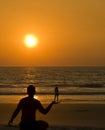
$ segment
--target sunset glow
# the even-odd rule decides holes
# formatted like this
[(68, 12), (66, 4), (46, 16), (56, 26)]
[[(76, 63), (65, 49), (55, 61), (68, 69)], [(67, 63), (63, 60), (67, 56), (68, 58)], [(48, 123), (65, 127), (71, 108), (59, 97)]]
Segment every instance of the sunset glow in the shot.
[(44, 0), (40, 1), (32, 0), (6, 0), (9, 2), (5, 2), (5, 0), (1, 0), (0, 7), (0, 16), (1, 20), (0, 25), (0, 62), (0, 66), (105, 66), (105, 0), (51, 0)]
[(38, 42), (36, 37), (33, 35), (26, 35), (24, 41), (25, 45), (30, 48), (32, 48), (36, 46)]

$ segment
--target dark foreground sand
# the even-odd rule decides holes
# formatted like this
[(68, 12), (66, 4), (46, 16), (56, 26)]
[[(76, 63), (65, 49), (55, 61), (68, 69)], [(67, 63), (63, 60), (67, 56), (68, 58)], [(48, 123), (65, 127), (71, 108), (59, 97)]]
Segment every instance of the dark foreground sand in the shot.
[[(93, 129), (98, 130), (105, 129), (105, 104), (55, 104), (51, 110), (47, 115), (43, 115), (38, 112), (37, 113), (37, 119), (40, 120), (44, 120), (48, 122), (50, 126), (49, 130), (95, 130)], [(17, 123), (18, 125), (20, 118), (20, 114), (14, 121), (14, 125), (16, 125), (16, 127), (7, 127), (5, 126), (7, 123), (10, 117), (16, 106), (16, 104), (0, 104), (0, 130), (18, 130), (18, 128)]]

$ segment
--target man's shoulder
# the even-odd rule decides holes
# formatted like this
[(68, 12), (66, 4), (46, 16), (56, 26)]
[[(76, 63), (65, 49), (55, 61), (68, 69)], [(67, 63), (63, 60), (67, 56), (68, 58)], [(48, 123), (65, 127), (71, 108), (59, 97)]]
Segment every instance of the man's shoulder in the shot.
[(19, 101), (27, 100), (28, 98), (29, 97), (24, 97)]
[(26, 100), (27, 97), (23, 97), (25, 98), (21, 98), (19, 102), (21, 103), (25, 100)]
[[(20, 102), (23, 102), (30, 101), (30, 98), (29, 97), (25, 97), (21, 99)], [(31, 102), (33, 100), (35, 103), (40, 103), (40, 101), (34, 98), (32, 99), (31, 98)]]
[(40, 103), (40, 101), (36, 99), (33, 100), (37, 103)]

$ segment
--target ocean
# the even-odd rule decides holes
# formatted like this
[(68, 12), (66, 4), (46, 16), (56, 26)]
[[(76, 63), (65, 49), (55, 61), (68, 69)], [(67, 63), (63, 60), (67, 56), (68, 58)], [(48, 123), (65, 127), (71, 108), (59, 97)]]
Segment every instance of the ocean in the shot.
[(36, 94), (35, 98), (36, 98), (41, 101), (41, 102), (46, 103), (50, 102), (54, 100), (55, 87), (58, 87), (59, 91), (59, 102), (62, 103), (105, 103), (105, 67), (84, 67), (80, 66), (82, 67), (0, 67), (0, 103), (17, 103), (22, 97), (26, 96), (26, 88), (31, 84), (36, 86)]

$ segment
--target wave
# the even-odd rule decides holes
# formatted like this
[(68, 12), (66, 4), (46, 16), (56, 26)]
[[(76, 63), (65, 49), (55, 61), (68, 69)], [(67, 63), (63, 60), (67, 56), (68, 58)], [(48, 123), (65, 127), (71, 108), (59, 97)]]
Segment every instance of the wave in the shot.
[(58, 87), (74, 87), (87, 88), (100, 88), (105, 87), (105, 84), (101, 83), (80, 83), (76, 84), (74, 83), (70, 84), (64, 83), (60, 83), (56, 84), (50, 84), (45, 86)]
[(0, 84), (0, 88), (8, 88), (6, 89), (11, 88), (26, 88), (26, 86), (24, 85), (20, 85), (19, 83), (19, 85), (7, 84)]
[(75, 86), (79, 87), (83, 87), (92, 88), (96, 88), (105, 87), (105, 85), (103, 84), (98, 83), (100, 84), (97, 83), (90, 83), (92, 84), (87, 83), (85, 84), (80, 84)]
[[(66, 84), (68, 83), (59, 83), (53, 84), (55, 83), (49, 84), (43, 84), (37, 83), (39, 84), (32, 84), (35, 85), (37, 87), (61, 87), (59, 88), (66, 87), (64, 88), (69, 87), (74, 87), (87, 88), (104, 88), (105, 86), (105, 84), (103, 83), (77, 83), (79, 84), (72, 83), (68, 84), (70, 83)], [(0, 84), (0, 88), (25, 88), (29, 85), (31, 84), (24, 84), (20, 83), (22, 84)]]
[[(61, 96), (62, 95), (105, 95), (105, 92), (61, 92), (59, 95)], [(22, 92), (0, 92), (0, 95), (25, 95), (28, 93)], [(36, 95), (54, 95), (54, 93), (52, 92), (48, 93), (50, 92), (37, 92)]]

